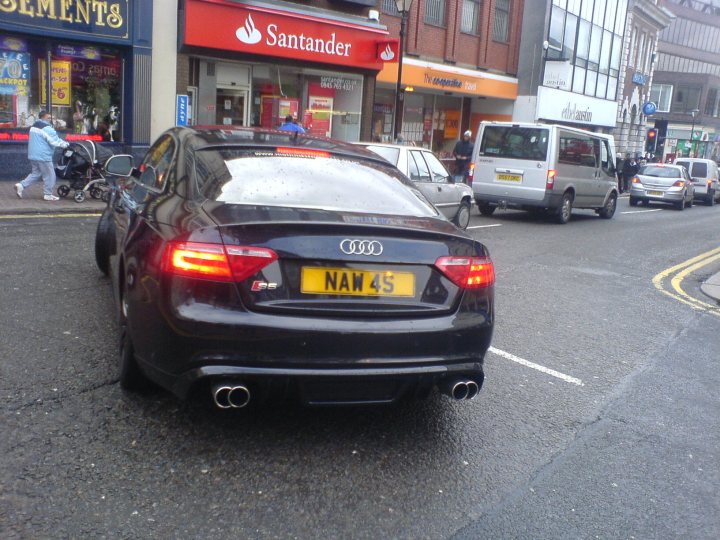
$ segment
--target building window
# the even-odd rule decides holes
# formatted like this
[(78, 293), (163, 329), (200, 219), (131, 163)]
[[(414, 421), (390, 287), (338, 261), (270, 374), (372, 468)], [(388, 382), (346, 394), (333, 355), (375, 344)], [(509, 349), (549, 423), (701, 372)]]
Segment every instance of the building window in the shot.
[(718, 117), (718, 109), (720, 102), (717, 89), (713, 88), (708, 90), (707, 98), (706, 100), (704, 114), (709, 116)]
[(462, 16), (461, 23), (461, 32), (472, 34), (478, 34), (478, 25), (480, 10), (480, 0), (463, 0)]
[(673, 91), (673, 86), (669, 84), (653, 84), (651, 89), (650, 100), (656, 104), (657, 108), (657, 112), (669, 112)]
[(671, 104), (671, 112), (682, 113), (689, 113), (694, 109), (699, 109), (701, 89), (700, 87), (678, 86), (678, 87), (674, 94)]
[(397, 6), (394, 0), (382, 0), (381, 5), (381, 11), (384, 13), (395, 16), (400, 16), (398, 9), (397, 11)]
[(445, 0), (426, 0), (425, 19), (425, 23), (437, 26), (445, 26), (445, 19), (446, 5)]
[(509, 26), (510, 0), (496, 0), (494, 24), (493, 25), (493, 41), (508, 42)]

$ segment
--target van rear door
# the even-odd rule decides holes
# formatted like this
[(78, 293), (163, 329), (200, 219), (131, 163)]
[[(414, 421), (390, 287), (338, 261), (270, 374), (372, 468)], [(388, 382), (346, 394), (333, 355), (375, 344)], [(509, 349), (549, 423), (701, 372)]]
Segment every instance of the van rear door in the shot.
[(476, 155), (473, 182), (473, 187), (476, 195), (485, 195), (533, 201), (541, 201), (545, 196), (547, 176), (548, 153), (550, 138), (550, 129), (546, 127), (511, 125), (481, 124), (482, 131), (479, 135), (480, 146)]

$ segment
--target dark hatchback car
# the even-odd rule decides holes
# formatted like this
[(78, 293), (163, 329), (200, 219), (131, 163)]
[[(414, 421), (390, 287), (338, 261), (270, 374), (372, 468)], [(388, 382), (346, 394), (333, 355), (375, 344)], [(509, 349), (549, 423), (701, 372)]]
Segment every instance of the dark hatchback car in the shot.
[(398, 170), (370, 151), (342, 142), (296, 134), (240, 128), (171, 128), (152, 145), (138, 170), (133, 168), (131, 156), (113, 156), (105, 168), (118, 179), (97, 228), (95, 251), (99, 269), (111, 275), (120, 328), (120, 384), (126, 389), (141, 389), (151, 380), (183, 399), (191, 392), (206, 392), (219, 408), (240, 408), (255, 400), (295, 397), (308, 404), (390, 403), (404, 397), (425, 397), (436, 387), (456, 399), (473, 398), (483, 383), (483, 361), (492, 336), (494, 268), (486, 248), (447, 221)]

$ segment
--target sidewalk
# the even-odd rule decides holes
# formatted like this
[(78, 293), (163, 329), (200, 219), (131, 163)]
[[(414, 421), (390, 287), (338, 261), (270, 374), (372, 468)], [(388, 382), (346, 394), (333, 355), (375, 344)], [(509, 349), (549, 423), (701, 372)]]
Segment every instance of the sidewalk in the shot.
[[(17, 197), (14, 186), (20, 179), (0, 179), (0, 215), (25, 214), (70, 213), (101, 213), (105, 207), (107, 203), (91, 198), (88, 193), (84, 202), (78, 203), (72, 198), (73, 192), (69, 194), (67, 198), (62, 198), (58, 201), (43, 201), (43, 183), (37, 183), (24, 190), (22, 199)], [(55, 188), (62, 183), (58, 182)]]

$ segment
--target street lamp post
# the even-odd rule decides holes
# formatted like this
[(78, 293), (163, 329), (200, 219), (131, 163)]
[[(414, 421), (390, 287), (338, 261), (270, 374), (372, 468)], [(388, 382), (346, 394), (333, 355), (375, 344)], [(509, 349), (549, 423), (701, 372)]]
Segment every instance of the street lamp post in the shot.
[(694, 143), (693, 141), (695, 121), (697, 115), (700, 111), (696, 108), (691, 110), (690, 113), (692, 116), (692, 125), (690, 135), (690, 148), (691, 156), (689, 157), (695, 157)]
[(399, 45), (398, 71), (396, 89), (394, 119), (394, 128), (393, 130), (394, 140), (396, 142), (401, 132), (404, 103), (404, 94), (401, 88), (402, 82), (402, 71), (403, 63), (404, 41), (408, 16), (413, 0), (395, 0), (397, 9), (401, 16), (400, 38)]

